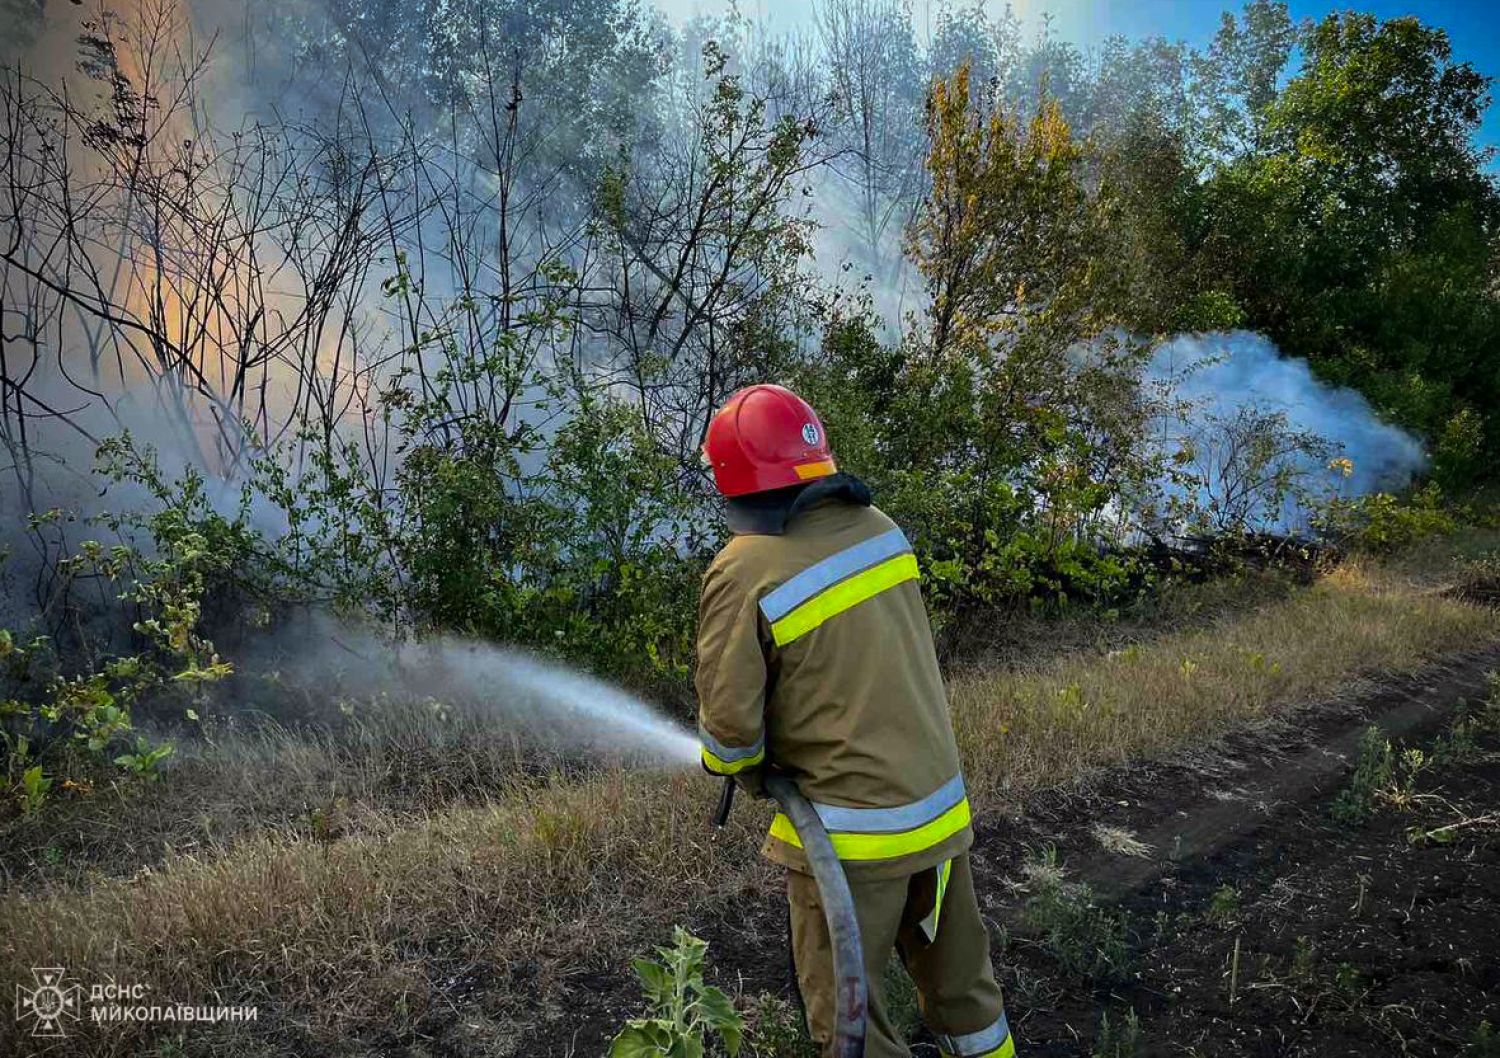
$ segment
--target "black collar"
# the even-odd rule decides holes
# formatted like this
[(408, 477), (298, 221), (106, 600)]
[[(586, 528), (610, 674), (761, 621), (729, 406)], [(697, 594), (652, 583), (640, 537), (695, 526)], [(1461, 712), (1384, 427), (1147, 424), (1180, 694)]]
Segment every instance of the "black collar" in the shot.
[(732, 532), (738, 535), (781, 535), (796, 515), (825, 500), (831, 500), (861, 506), (871, 506), (872, 500), (871, 491), (865, 483), (852, 475), (840, 473), (805, 484), (727, 499), (725, 505), (726, 519)]

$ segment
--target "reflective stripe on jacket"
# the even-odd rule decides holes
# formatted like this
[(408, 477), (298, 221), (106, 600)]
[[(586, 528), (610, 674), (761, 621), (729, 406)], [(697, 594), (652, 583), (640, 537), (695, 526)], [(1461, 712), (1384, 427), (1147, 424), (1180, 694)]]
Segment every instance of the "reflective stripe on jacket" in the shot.
[[(705, 576), (699, 617), (697, 682), (703, 765), (715, 774), (748, 776), (763, 762), (790, 774), (813, 803), (848, 869), (892, 874), (911, 872), (939, 864), (967, 848), (972, 840), (968, 807), (914, 554), (903, 532), (876, 508), (829, 499), (797, 514), (781, 536), (737, 535), (716, 558)], [(805, 870), (800, 840), (790, 820), (778, 814), (762, 851), (774, 861)]]

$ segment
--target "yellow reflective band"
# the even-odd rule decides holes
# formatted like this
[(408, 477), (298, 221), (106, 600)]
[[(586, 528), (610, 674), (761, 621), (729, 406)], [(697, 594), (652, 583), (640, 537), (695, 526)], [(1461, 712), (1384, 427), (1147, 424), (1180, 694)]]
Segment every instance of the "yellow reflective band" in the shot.
[(716, 774), (727, 776), (734, 775), (763, 761), (765, 756), (765, 751), (764, 747), (751, 756), (732, 761), (725, 761), (715, 755), (705, 747), (701, 749), (701, 758), (704, 765), (708, 770)]
[(932, 918), (931, 934), (934, 940), (938, 931), (943, 903), (951, 872), (952, 861), (951, 859), (944, 862), (938, 869), (937, 884), (934, 907), (931, 918)]
[[(829, 837), (840, 860), (859, 861), (889, 859), (923, 851), (943, 842), (969, 825), (971, 818), (969, 802), (966, 798), (930, 822), (908, 831), (884, 834), (831, 832)], [(798, 848), (803, 847), (794, 825), (784, 814), (778, 813), (774, 818), (769, 831), (771, 836)]]
[(773, 639), (777, 646), (784, 646), (816, 628), (829, 619), (900, 583), (920, 578), (917, 562), (913, 554), (903, 553), (849, 578), (818, 594), (771, 625)]
[(831, 475), (836, 473), (836, 464), (831, 460), (822, 460), (804, 464), (796, 465), (794, 469), (799, 479), (807, 480)]
[(936, 868), (936, 882), (933, 908), (919, 925), (929, 943), (935, 942), (938, 932), (943, 901), (951, 871), (952, 859), (945, 861)]
[[(1008, 1036), (1004, 1043), (999, 1047), (980, 1055), (972, 1056), (972, 1058), (1015, 1058), (1016, 1052), (1013, 1036)], [(963, 1058), (963, 1057), (941, 1049), (940, 1054), (945, 1058)]]

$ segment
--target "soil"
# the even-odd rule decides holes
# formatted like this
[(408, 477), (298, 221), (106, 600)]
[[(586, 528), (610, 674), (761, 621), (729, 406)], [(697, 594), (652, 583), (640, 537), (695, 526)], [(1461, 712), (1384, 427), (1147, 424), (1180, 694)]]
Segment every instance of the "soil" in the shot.
[[(1208, 752), (1112, 778), (1084, 795), (1030, 810), (1027, 819), (979, 836), (984, 862), (975, 875), (992, 879), (983, 898), (1002, 923), (1015, 922), (1023, 894), (999, 881), (1004, 856), (1025, 855), (1016, 831), (1055, 835), (1059, 859), (1125, 922), (1133, 947), (1131, 972), (1109, 982), (1062, 975), (1046, 949), (1018, 930), (997, 958), (1011, 988), (1012, 1023), (1026, 1055), (1110, 1055), (1295, 1056), (1500, 1054), (1500, 737), (1492, 729), (1461, 753), (1453, 752), (1452, 719), (1485, 695), (1483, 675), (1500, 661), (1494, 653), (1473, 656), (1342, 707), (1309, 712), (1302, 722), (1243, 732)], [(1413, 804), (1379, 806), (1364, 824), (1336, 823), (1331, 807), (1350, 779), (1361, 736), (1375, 722), (1395, 746), (1442, 753), (1415, 778)], [(1093, 833), (1099, 823), (1124, 829), (1152, 849), (1145, 857), (1107, 852)], [(1412, 837), (1460, 820), (1490, 820), (1415, 842)], [(1101, 1019), (1108, 1013), (1115, 1034), (1100, 1047)], [(1132, 1011), (1139, 1023), (1133, 1044), (1124, 1028)], [(1483, 1044), (1486, 1019), (1498, 1042)]]
[[(1500, 732), (1493, 727), (1463, 744), (1453, 741), (1453, 725), (1486, 697), (1486, 673), (1500, 668), (1500, 652), (1491, 650), (1446, 662), (1412, 678), (1246, 729), (1171, 760), (1113, 771), (1032, 800), (1020, 816), (982, 821), (972, 856), (1020, 1054), (1028, 1056), (1231, 1056), (1500, 1055)], [(780, 892), (752, 891), (730, 907), (708, 908), (689, 926), (708, 941), (718, 983), (744, 995), (770, 992), (792, 997)], [(1021, 867), (1051, 846), (1070, 883), (1086, 883), (1104, 918), (1121, 928), (1129, 954), (1093, 976), (1069, 971), (1024, 913), (1030, 890)], [(1372, 723), (1384, 730), (1398, 752), (1416, 746), (1437, 757), (1418, 773), (1405, 805), (1380, 804), (1364, 823), (1335, 822), (1331, 806), (1349, 781), (1362, 736)], [(610, 1034), (639, 1004), (627, 973), (582, 978), (565, 1015), (569, 1031), (520, 1041), (514, 1053), (527, 1055), (604, 1054)], [(1113, 827), (1142, 843), (1129, 853), (1105, 847), (1095, 829)], [(923, 1058), (938, 1054), (919, 1036), (912, 1051)], [(1462, 823), (1423, 841), (1412, 836)], [(1497, 1040), (1486, 1043), (1486, 1020)]]

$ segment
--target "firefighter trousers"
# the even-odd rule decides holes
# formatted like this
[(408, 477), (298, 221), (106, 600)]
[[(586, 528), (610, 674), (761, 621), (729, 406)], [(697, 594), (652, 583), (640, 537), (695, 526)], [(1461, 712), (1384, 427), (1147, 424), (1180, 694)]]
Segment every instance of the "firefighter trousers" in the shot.
[[(892, 949), (898, 952), (917, 989), (920, 1013), (944, 1055), (953, 1058), (1013, 1058), (1015, 1052), (990, 958), (988, 938), (975, 895), (967, 852), (941, 866), (894, 878), (849, 880), (861, 934), (868, 990), (866, 1058), (909, 1058), (909, 1049), (890, 1019), (883, 988), (884, 972)], [(810, 1034), (824, 1056), (830, 1055), (836, 1014), (831, 944), (819, 892), (812, 875), (788, 871), (788, 895), (793, 958)]]

